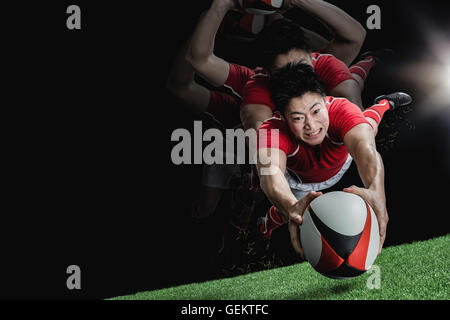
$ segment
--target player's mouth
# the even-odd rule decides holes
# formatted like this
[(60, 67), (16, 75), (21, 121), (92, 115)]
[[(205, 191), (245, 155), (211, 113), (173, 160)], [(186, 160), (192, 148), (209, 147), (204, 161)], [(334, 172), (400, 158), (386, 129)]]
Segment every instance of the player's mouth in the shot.
[(314, 131), (309, 133), (305, 133), (306, 137), (309, 139), (313, 139), (317, 137), (321, 134), (322, 130), (322, 128), (320, 128)]

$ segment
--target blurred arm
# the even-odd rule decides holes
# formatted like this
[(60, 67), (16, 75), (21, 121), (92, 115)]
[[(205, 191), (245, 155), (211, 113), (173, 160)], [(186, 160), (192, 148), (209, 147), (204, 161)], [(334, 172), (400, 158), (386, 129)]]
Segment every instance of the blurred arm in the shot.
[(206, 88), (196, 83), (194, 79), (195, 76), (195, 72), (192, 66), (185, 58), (189, 42), (187, 42), (177, 56), (169, 73), (166, 85), (169, 91), (183, 103), (190, 107), (195, 112), (204, 112), (208, 106), (210, 98), (210, 91)]
[(228, 11), (233, 8), (233, 1), (223, 1), (215, 0), (210, 7), (200, 19), (193, 33), (190, 46), (186, 56), (187, 60), (191, 63), (197, 73), (214, 86), (220, 86), (224, 84), (227, 79), (229, 72), (229, 66), (228, 62), (214, 55), (215, 36), (223, 19)]
[(330, 32), (334, 38), (330, 42), (324, 51), (324, 52), (332, 54), (339, 59), (345, 62), (348, 66), (357, 56), (362, 46), (366, 35), (366, 31), (359, 22), (354, 19), (349, 15), (339, 8), (327, 2), (319, 0), (286, 0), (285, 5), (288, 7), (297, 7), (303, 10), (321, 22)]

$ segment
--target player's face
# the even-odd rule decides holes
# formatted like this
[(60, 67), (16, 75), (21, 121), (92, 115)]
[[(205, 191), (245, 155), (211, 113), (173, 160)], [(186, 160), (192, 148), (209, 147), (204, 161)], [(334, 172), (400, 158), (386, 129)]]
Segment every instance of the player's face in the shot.
[(272, 74), (276, 73), (277, 71), (290, 63), (293, 64), (304, 63), (308, 65), (313, 66), (311, 55), (307, 52), (303, 50), (299, 49), (292, 49), (286, 53), (277, 55), (270, 71), (271, 71)]
[(325, 99), (320, 94), (314, 93), (306, 93), (300, 97), (292, 98), (285, 111), (285, 117), (291, 131), (297, 138), (310, 145), (316, 145), (321, 144), (325, 137), (329, 126), (329, 117)]

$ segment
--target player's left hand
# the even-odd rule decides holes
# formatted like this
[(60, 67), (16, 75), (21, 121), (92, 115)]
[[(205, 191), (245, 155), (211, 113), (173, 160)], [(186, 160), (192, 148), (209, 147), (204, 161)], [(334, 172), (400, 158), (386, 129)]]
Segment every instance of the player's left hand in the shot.
[(379, 247), (378, 254), (380, 254), (386, 237), (387, 224), (389, 219), (386, 206), (386, 201), (385, 197), (384, 192), (377, 192), (379, 191), (358, 187), (353, 185), (342, 190), (346, 192), (352, 193), (358, 195), (368, 202), (374, 211), (378, 221), (380, 238), (380, 243)]

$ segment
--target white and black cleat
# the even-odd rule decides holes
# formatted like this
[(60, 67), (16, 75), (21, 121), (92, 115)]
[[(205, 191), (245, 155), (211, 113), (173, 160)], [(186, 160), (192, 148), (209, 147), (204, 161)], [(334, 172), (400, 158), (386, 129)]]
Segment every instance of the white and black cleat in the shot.
[(378, 104), (381, 100), (385, 99), (388, 100), (391, 107), (390, 110), (393, 110), (397, 108), (405, 106), (410, 105), (413, 101), (412, 97), (408, 94), (403, 92), (396, 92), (391, 94), (383, 95), (380, 96), (376, 98), (375, 97), (374, 104)]

